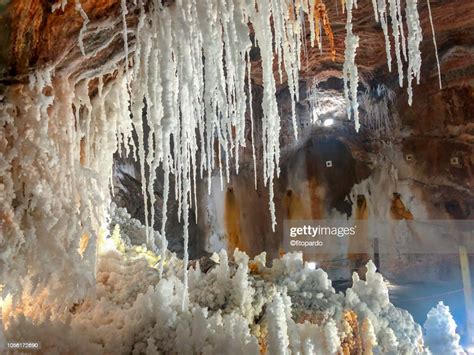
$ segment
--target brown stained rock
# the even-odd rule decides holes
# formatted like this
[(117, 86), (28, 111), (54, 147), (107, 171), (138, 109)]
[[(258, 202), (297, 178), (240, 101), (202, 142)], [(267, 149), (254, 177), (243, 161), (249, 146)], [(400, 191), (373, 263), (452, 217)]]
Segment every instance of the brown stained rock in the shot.
[[(64, 10), (59, 9), (51, 13), (54, 0), (12, 0), (8, 8), (8, 20), (11, 31), (10, 45), (9, 76), (23, 75), (30, 69), (60, 60), (63, 69), (81, 55), (78, 46), (78, 36), (83, 20), (75, 8), (74, 1), (70, 0)], [(339, 76), (344, 58), (345, 18), (340, 3), (327, 0), (320, 3), (324, 7), (334, 35), (335, 61), (329, 36), (323, 33), (323, 49), (321, 54), (317, 47), (310, 47), (309, 23), (307, 23), (307, 49), (303, 55), (301, 76), (302, 80), (323, 79), (334, 75)], [(471, 46), (474, 42), (474, 2), (461, 0), (438, 1), (431, 4), (438, 45), (441, 56), (454, 46), (466, 45)], [(365, 79), (371, 79), (375, 73), (381, 72), (385, 76), (394, 77), (396, 70), (392, 69), (392, 75), (387, 72), (384, 38), (380, 26), (375, 21), (371, 1), (363, 1), (354, 12), (354, 32), (361, 37), (356, 59), (361, 75)], [(90, 20), (85, 38), (85, 48), (90, 50), (104, 43), (121, 32), (120, 7), (120, 0), (81, 0), (82, 6)], [(426, 3), (420, 0), (419, 8), (424, 37), (422, 44), (423, 60), (423, 69), (428, 78), (435, 70), (435, 59)], [(122, 50), (123, 41), (118, 37), (106, 50), (95, 58), (84, 59), (74, 64), (85, 68), (102, 65), (112, 56)], [(138, 12), (132, 1), (128, 1), (129, 15), (127, 19), (131, 28), (136, 24)], [(257, 84), (261, 84), (261, 69), (259, 63), (254, 63), (252, 76)], [(93, 33), (104, 21), (110, 21), (113, 28)], [(467, 56), (464, 60), (472, 62), (472, 56)], [(169, 5), (173, 1), (164, 1), (165, 5)], [(278, 65), (275, 59), (275, 73)], [(280, 87), (286, 85), (284, 80)]]
[(227, 235), (228, 247), (228, 254), (231, 255), (236, 248), (242, 250), (249, 249), (244, 247), (243, 247), (242, 243), (240, 215), (241, 215), (240, 207), (237, 201), (234, 191), (232, 187), (228, 187), (225, 195), (224, 218), (225, 226)]
[[(75, 1), (69, 0), (64, 10), (58, 9), (52, 12), (54, 1), (40, 0), (13, 0), (8, 6), (6, 18), (9, 23), (10, 36), (9, 57), (5, 78), (13, 78), (21, 80), (30, 70), (51, 65), (55, 66), (57, 70), (63, 70), (78, 75), (92, 69), (97, 69), (105, 64), (115, 55), (123, 51), (121, 12), (120, 1), (116, 0), (81, 0), (81, 4), (90, 21), (84, 34), (84, 44), (86, 51), (86, 56), (82, 55), (79, 48), (79, 33), (83, 24), (83, 19), (75, 7)], [(133, 29), (137, 21), (138, 8), (132, 2), (128, 2), (128, 12), (127, 23), (129, 28)], [(91, 55), (95, 50), (102, 47), (112, 39), (111, 43), (95, 55)], [(129, 35), (129, 42), (133, 45), (133, 36)]]
[(406, 208), (404, 203), (403, 203), (401, 195), (397, 193), (393, 193), (393, 198), (392, 198), (390, 211), (391, 213), (391, 217), (396, 220), (401, 220), (403, 219), (408, 220), (412, 220), (413, 216), (411, 212)]
[[(459, 140), (440, 137), (431, 137), (413, 136), (403, 141), (403, 150), (406, 154), (413, 153), (415, 160), (416, 168), (426, 179), (427, 184), (430, 180), (433, 184), (437, 178), (440, 185), (443, 178), (443, 185), (454, 186), (467, 192), (474, 190), (474, 174), (472, 156), (474, 151), (472, 144), (465, 143)], [(424, 181), (421, 177), (419, 181)]]

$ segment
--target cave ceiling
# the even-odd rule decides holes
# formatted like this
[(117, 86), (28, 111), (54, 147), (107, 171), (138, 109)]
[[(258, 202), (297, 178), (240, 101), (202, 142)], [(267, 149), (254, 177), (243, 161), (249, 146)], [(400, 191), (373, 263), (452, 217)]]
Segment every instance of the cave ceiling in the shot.
[[(26, 80), (25, 76), (33, 69), (44, 66), (54, 66), (59, 71), (66, 71), (81, 75), (107, 64), (123, 51), (120, 0), (82, 0), (81, 4), (90, 21), (84, 34), (84, 44), (87, 56), (82, 56), (78, 44), (78, 37), (83, 21), (73, 2), (69, 1), (63, 10), (59, 8), (52, 12), (55, 5), (62, 1), (42, 0), (3, 0), (0, 4), (2, 53), (1, 54), (1, 80), (4, 84), (9, 80)], [(431, 5), (442, 70), (443, 83), (446, 86), (472, 83), (474, 76), (474, 65), (472, 60), (474, 37), (474, 2), (461, 0), (431, 1)], [(354, 10), (354, 32), (361, 37), (356, 59), (362, 82), (369, 84), (374, 81), (379, 81), (395, 89), (398, 85), (396, 69), (389, 73), (386, 62), (385, 45), (381, 26), (375, 22), (371, 1), (360, 1), (358, 8)], [(344, 59), (345, 15), (337, 1), (326, 1), (326, 7), (334, 37), (335, 59), (332, 55), (328, 37), (323, 32), (322, 51), (317, 46), (311, 47), (309, 37), (309, 24), (307, 27), (307, 45), (302, 54), (302, 67), (300, 73), (300, 81), (324, 81), (331, 77), (340, 77)], [(421, 82), (437, 82), (437, 70), (426, 1), (419, 1), (418, 7), (423, 31), (423, 41), (421, 47), (423, 61)], [(133, 46), (133, 29), (138, 21), (138, 7), (131, 0), (128, 4), (127, 22), (129, 29), (129, 43)], [(261, 84), (261, 75), (258, 52), (252, 55), (253, 62), (253, 79), (256, 84)], [(285, 79), (278, 84), (281, 89), (285, 86)], [(164, 5), (173, 6), (171, 1), (166, 1)], [(275, 60), (275, 74), (278, 67)]]

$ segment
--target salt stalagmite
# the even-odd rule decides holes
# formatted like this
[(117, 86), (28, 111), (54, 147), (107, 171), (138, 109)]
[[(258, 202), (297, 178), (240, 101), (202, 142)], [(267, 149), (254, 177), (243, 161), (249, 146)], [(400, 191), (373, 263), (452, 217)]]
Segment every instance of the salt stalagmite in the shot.
[(426, 334), (425, 338), (427, 346), (433, 354), (460, 355), (466, 355), (459, 343), (460, 337), (456, 332), (456, 324), (450, 312), (450, 308), (440, 301), (437, 306), (432, 308), (429, 312), (423, 327), (424, 327)]

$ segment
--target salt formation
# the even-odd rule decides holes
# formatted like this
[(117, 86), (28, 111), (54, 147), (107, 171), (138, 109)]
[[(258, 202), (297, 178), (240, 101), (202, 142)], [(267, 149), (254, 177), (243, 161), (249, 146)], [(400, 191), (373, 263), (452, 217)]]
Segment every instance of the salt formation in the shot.
[[(79, 40), (79, 45), (82, 55), (86, 55), (83, 42), (83, 38), (84, 34), (87, 29), (87, 26), (90, 21), (86, 13), (83, 9), (81, 5), (80, 0), (75, 0), (75, 5), (76, 11), (78, 11), (83, 20), (83, 24), (80, 30), (79, 35), (78, 42)], [(61, 7), (64, 11), (64, 8), (65, 4), (61, 4)]]
[[(121, 136), (126, 137), (132, 132), (126, 121), (120, 119), (119, 83), (115, 83), (104, 89), (100, 82), (98, 95), (92, 100), (88, 94), (88, 81), (81, 83), (75, 87), (64, 75), (55, 75), (52, 69), (46, 68), (31, 75), (29, 86), (20, 85), (13, 88), (4, 104), (0, 106), (1, 135), (0, 174), (3, 178), (1, 206), (4, 219), (0, 265), (1, 279), (7, 293), (13, 290), (21, 290), (20, 286), (29, 288), (33, 295), (48, 287), (48, 302), (58, 298), (68, 301), (84, 296), (94, 284), (97, 238), (104, 225), (107, 207), (110, 203), (109, 183), (112, 172), (113, 154), (121, 143)], [(69, 275), (66, 280), (60, 275)]]
[(363, 124), (373, 133), (377, 135), (381, 135), (388, 134), (396, 128), (398, 123), (398, 114), (393, 108), (395, 97), (395, 93), (391, 90), (382, 84), (378, 84), (373, 90), (368, 90), (361, 95), (361, 109), (365, 111)]
[(420, 81), (421, 65), (421, 53), (419, 47), (422, 40), (422, 32), (417, 9), (417, 0), (407, 0), (406, 10), (408, 33), (408, 42), (407, 46), (408, 56), (408, 67), (407, 71), (408, 91), (408, 102), (410, 106), (412, 103), (412, 82), (415, 78), (417, 85)]
[(349, 119), (353, 113), (356, 132), (360, 129), (359, 116), (357, 96), (357, 88), (359, 79), (357, 67), (355, 63), (356, 51), (359, 45), (359, 37), (352, 32), (352, 9), (355, 4), (352, 0), (347, 0), (346, 2), (347, 12), (346, 33), (345, 46), (346, 44), (345, 53), (345, 58), (343, 67), (344, 85), (344, 92), (346, 101), (347, 113)]
[(430, 24), (432, 33), (432, 37), (434, 48), (437, 65), (439, 84), (439, 88), (441, 89), (443, 88), (442, 83), (441, 73), (439, 57), (438, 53), (438, 49), (436, 39), (435, 30), (433, 22), (432, 14), (431, 9), (430, 0), (427, 0), (427, 5), (429, 16)]
[(60, 0), (56, 2), (52, 5), (51, 11), (54, 13), (56, 10), (61, 9), (61, 11), (65, 11), (64, 10), (68, 2), (68, 0)]
[(459, 343), (460, 337), (456, 332), (456, 324), (450, 312), (449, 307), (440, 302), (437, 306), (431, 309), (423, 326), (426, 333), (426, 344), (427, 346), (433, 354), (458, 355), (466, 355)]
[[(336, 294), (323, 271), (304, 268), (300, 257), (289, 255), (269, 269), (259, 264), (257, 275), (251, 274), (247, 256), (237, 253), (233, 255), (237, 266), (230, 267), (225, 252), (218, 257), (219, 266), (204, 274), (198, 267), (188, 270), (188, 210), (196, 201), (196, 179), (207, 176), (210, 183), (213, 172), (218, 167), (222, 182), (229, 179), (233, 158), (238, 169), (239, 149), (246, 146), (245, 129), (249, 89), (245, 78), (250, 72), (250, 23), (261, 55), (264, 89), (262, 107), (263, 180), (269, 189), (272, 226), (276, 224), (273, 202), (273, 179), (278, 176), (280, 119), (275, 95), (276, 87), (273, 68), (276, 53), (280, 75), (284, 67), (290, 88), (295, 131), (294, 103), (298, 98), (298, 74), (305, 16), (321, 19), (320, 1), (176, 1), (175, 6), (150, 5), (138, 0), (139, 16), (133, 43), (129, 43), (128, 2), (121, 0), (124, 51), (111, 59), (107, 66), (74, 77), (66, 68), (56, 74), (54, 67), (40, 68), (29, 76), (29, 85), (17, 84), (8, 88), (0, 107), (0, 164), (3, 229), (0, 269), (4, 295), (11, 293), (11, 303), (2, 307), (6, 339), (40, 339), (44, 348), (81, 353), (161, 351), (255, 353), (262, 347), (276, 348), (282, 346), (298, 351), (321, 348), (332, 354), (342, 348), (350, 326), (341, 321), (344, 308), (349, 305), (360, 319), (366, 319), (364, 341), (367, 346), (418, 352), (422, 333), (410, 317), (390, 304), (386, 293), (374, 291), (372, 284), (383, 290), (381, 277), (370, 268), (366, 284), (359, 280), (347, 295)], [(108, 229), (113, 154), (122, 149), (140, 161), (146, 224), (144, 231), (145, 246), (133, 246), (133, 237), (119, 239), (120, 228)], [(166, 215), (170, 175), (174, 175), (174, 187), (179, 206), (179, 217), (184, 220), (184, 261), (167, 254)], [(347, 4), (346, 95), (358, 130), (357, 71), (354, 60), (359, 38), (352, 33), (352, 7), (357, 5), (350, 0)], [(419, 43), (421, 36), (415, 0), (407, 0), (409, 77), (419, 78)], [(162, 227), (159, 232), (152, 231), (155, 171), (161, 165), (165, 173)], [(82, 54), (88, 55), (83, 41), (89, 19), (77, 0), (75, 5), (83, 20), (78, 41)], [(298, 324), (292, 318), (295, 313), (304, 317), (322, 311), (322, 320)], [(74, 303), (69, 310), (59, 305)], [(323, 17), (319, 28), (327, 26)], [(254, 320), (263, 315), (262, 324)], [(378, 342), (373, 341), (372, 332), (377, 335)]]
[[(174, 174), (175, 192), (179, 206), (179, 217), (184, 220), (184, 236), (185, 252), (188, 241), (187, 227), (189, 207), (196, 203), (196, 179), (207, 175), (210, 184), (212, 171), (218, 167), (222, 181), (229, 178), (233, 159), (238, 170), (239, 149), (246, 146), (245, 132), (248, 85), (244, 76), (250, 72), (249, 62), (251, 46), (249, 22), (255, 35), (255, 45), (260, 48), (264, 89), (262, 107), (263, 180), (269, 191), (269, 204), (273, 229), (276, 223), (273, 201), (273, 180), (279, 173), (280, 148), (279, 143), (280, 121), (275, 94), (276, 84), (273, 72), (273, 61), (276, 53), (280, 74), (285, 68), (293, 104), (298, 98), (298, 78), (305, 14), (311, 18), (316, 28), (328, 27), (327, 15), (321, 1), (249, 1), (245, 2), (179, 1), (173, 6), (154, 5), (146, 9), (143, 1), (136, 2), (139, 14), (134, 43), (129, 52), (127, 17), (129, 3), (121, 0), (124, 53), (113, 59), (107, 68), (88, 73), (91, 77), (68, 78), (67, 70), (56, 78), (52, 67), (31, 75), (30, 91), (19, 88), (19, 95), (11, 94), (11, 106), (3, 109), (2, 118), (13, 135), (24, 135), (17, 125), (39, 127), (31, 131), (31, 139), (38, 141), (52, 157), (51, 161), (62, 167), (64, 186), (71, 186), (66, 193), (56, 195), (56, 208), (61, 203), (71, 211), (82, 210), (77, 219), (70, 236), (64, 238), (76, 246), (82, 238), (94, 245), (107, 204), (105, 182), (110, 178), (113, 151), (124, 144), (126, 154), (132, 142), (131, 153), (140, 161), (146, 225), (153, 226), (155, 197), (152, 192), (156, 168), (161, 165), (165, 173), (164, 181), (163, 222), (158, 242), (149, 230), (147, 244), (150, 249), (156, 251), (156, 242), (166, 250), (166, 215), (170, 176)], [(14, 214), (12, 232), (17, 236), (4, 254), (7, 261), (29, 249), (28, 244), (43, 241), (21, 216), (29, 214), (35, 207), (28, 202), (32, 197), (52, 201), (52, 195), (41, 195), (55, 184), (46, 176), (42, 176), (41, 193), (27, 193), (24, 197), (24, 209), (11, 209), (12, 202), (22, 190), (21, 182), (11, 164), (23, 141), (11, 138), (19, 143), (17, 148), (5, 147), (6, 164), (4, 168), (7, 178), (18, 183), (8, 185), (5, 191), (8, 196), (6, 210)], [(358, 130), (357, 71), (354, 60), (359, 38), (352, 33), (352, 1), (348, 1), (346, 61), (344, 67), (349, 115), (353, 115)], [(419, 78), (418, 44), (421, 37), (415, 1), (411, 0), (407, 2), (409, 38), (409, 72)], [(77, 176), (82, 174), (91, 180), (93, 176), (108, 176), (96, 184), (97, 189), (89, 200), (82, 191), (82, 198), (77, 199)], [(81, 51), (86, 54), (83, 41), (88, 19), (78, 0), (74, 3), (84, 21), (78, 37)], [(71, 125), (60, 135), (44, 129), (56, 119), (61, 126)], [(34, 235), (24, 246), (20, 241), (26, 229)], [(92, 85), (98, 85), (98, 93), (93, 100), (88, 96)], [(62, 140), (67, 141), (64, 146), (70, 146), (68, 153), (54, 146)], [(114, 84), (103, 85), (106, 75), (115, 77)], [(91, 220), (87, 209), (103, 211)], [(60, 220), (66, 209), (51, 215)], [(21, 159), (27, 159), (30, 154), (27, 149), (21, 153)], [(136, 133), (137, 142), (130, 140), (132, 127)], [(124, 69), (117, 74), (116, 67), (122, 61)], [(91, 201), (97, 201), (97, 196), (101, 196), (100, 202), (88, 207)], [(21, 121), (30, 123), (16, 123), (15, 116), (22, 116)], [(27, 186), (33, 186), (35, 181), (22, 181)], [(19, 165), (28, 171), (29, 162)], [(37, 119), (46, 122), (38, 126)], [(24, 108), (18, 112), (14, 105)]]
[[(407, 36), (405, 36), (401, 4), (401, 0), (388, 0), (389, 7), (388, 11), (390, 16), (391, 22), (392, 32), (394, 39), (394, 50), (397, 62), (399, 82), (400, 87), (403, 87), (404, 72), (403, 69), (403, 58), (408, 64), (406, 76), (408, 84), (407, 88), (409, 105), (412, 105), (412, 81), (415, 79), (418, 85), (420, 79), (421, 67), (421, 54), (419, 46), (422, 40), (422, 34), (417, 7), (417, 0), (407, 0), (405, 9), (406, 17), (406, 23), (408, 31)], [(392, 65), (391, 43), (389, 33), (387, 6), (386, 0), (373, 0), (372, 2), (376, 21), (380, 23), (384, 34), (386, 47), (387, 63), (390, 72)]]
[[(45, 306), (42, 298), (29, 298), (15, 304), (6, 301), (2, 310), (6, 338), (19, 341), (35, 339), (41, 343), (43, 353), (55, 352), (96, 354), (109, 353), (144, 353), (151, 354), (172, 352), (185, 353), (221, 354), (296, 353), (336, 354), (340, 351), (355, 351), (354, 344), (361, 343), (365, 352), (425, 354), (421, 329), (406, 312), (396, 308), (389, 301), (386, 286), (381, 275), (376, 273), (373, 264), (369, 263), (365, 282), (354, 276), (354, 286), (344, 293), (336, 293), (326, 273), (320, 269), (315, 270), (304, 264), (301, 254), (289, 254), (274, 262), (271, 268), (265, 266), (265, 254), (250, 260), (244, 253), (236, 251), (231, 262), (225, 251), (213, 256), (213, 266), (200, 269), (205, 260), (196, 263), (189, 271), (189, 308), (183, 311), (181, 306), (184, 284), (180, 277), (183, 271), (183, 262), (169, 253), (161, 279), (158, 269), (151, 267), (147, 256), (137, 250), (131, 240), (145, 243), (144, 227), (127, 219), (123, 213), (119, 217), (111, 217), (122, 222), (116, 230), (128, 230), (128, 237), (116, 239), (111, 247), (101, 251), (98, 262), (96, 292), (89, 294), (68, 309)], [(139, 235), (129, 235), (140, 230)]]

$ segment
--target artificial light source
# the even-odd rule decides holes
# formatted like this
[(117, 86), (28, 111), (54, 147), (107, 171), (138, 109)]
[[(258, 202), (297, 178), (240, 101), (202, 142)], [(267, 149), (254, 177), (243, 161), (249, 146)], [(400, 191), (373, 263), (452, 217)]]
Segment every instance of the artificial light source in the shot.
[(334, 124), (334, 120), (331, 118), (329, 118), (325, 120), (324, 119), (323, 126), (328, 127), (333, 125)]

